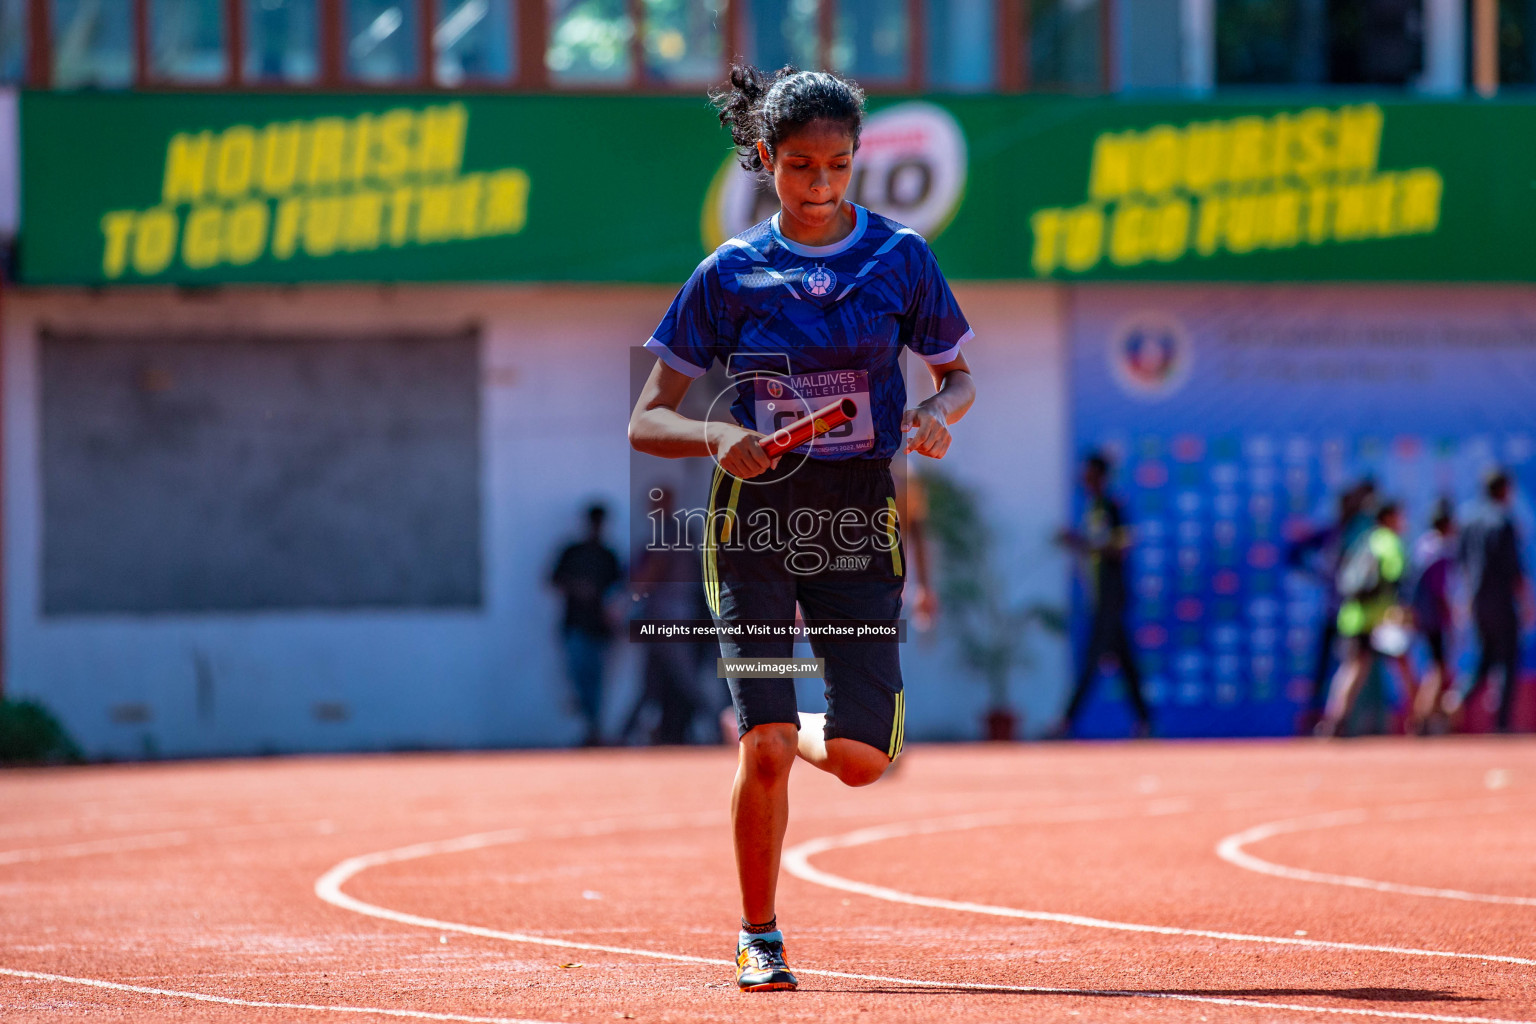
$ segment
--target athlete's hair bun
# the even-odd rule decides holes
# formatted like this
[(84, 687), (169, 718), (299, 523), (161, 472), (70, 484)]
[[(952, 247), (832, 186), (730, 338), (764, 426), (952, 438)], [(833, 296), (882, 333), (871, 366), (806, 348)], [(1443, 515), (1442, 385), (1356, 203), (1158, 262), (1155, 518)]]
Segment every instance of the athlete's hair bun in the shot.
[(802, 71), (789, 65), (769, 74), (747, 63), (732, 64), (728, 85), (710, 94), (722, 125), (730, 130), (743, 168), (754, 171), (764, 170), (756, 144), (761, 139), (771, 155), (783, 139), (813, 121), (828, 120), (845, 125), (857, 150), (864, 111), (864, 92), (855, 82), (830, 72)]

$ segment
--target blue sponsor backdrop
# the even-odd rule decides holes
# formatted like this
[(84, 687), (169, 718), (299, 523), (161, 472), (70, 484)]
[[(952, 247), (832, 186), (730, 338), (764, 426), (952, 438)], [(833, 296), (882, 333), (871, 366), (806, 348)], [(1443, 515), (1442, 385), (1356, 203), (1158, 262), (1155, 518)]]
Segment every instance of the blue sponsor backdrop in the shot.
[[(1288, 563), (1289, 541), (1326, 522), (1341, 489), (1366, 474), (1407, 507), (1410, 544), (1426, 528), (1430, 507), (1443, 495), (1463, 505), (1478, 496), (1481, 476), (1497, 463), (1515, 470), (1528, 565), (1536, 564), (1530, 497), (1536, 490), (1536, 292), (1517, 288), (1212, 288), (1085, 286), (1074, 290), (1071, 309), (1072, 436), (1077, 456), (1107, 448), (1117, 465), (1112, 486), (1134, 524), (1132, 629), (1161, 736), (1289, 735), (1308, 696), (1325, 602), (1324, 580)], [(1081, 736), (1125, 735), (1131, 722), (1117, 674), (1105, 671), (1078, 724)], [(1072, 601), (1079, 647), (1087, 609), (1080, 575)], [(1080, 522), (1086, 497), (1077, 486), (1072, 509)], [(1465, 664), (1471, 641), (1457, 644)]]

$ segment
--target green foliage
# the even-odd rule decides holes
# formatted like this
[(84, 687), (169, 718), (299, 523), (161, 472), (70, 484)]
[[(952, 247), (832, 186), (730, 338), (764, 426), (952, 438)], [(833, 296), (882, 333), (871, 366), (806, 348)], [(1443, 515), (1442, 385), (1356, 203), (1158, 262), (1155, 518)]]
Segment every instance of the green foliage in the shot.
[(1008, 682), (1014, 672), (1032, 665), (1029, 641), (1033, 629), (1064, 636), (1068, 618), (1061, 608), (1040, 603), (1020, 604), (1009, 600), (997, 569), (995, 542), (972, 491), (940, 474), (925, 474), (929, 517), (927, 526), (939, 550), (937, 586), (946, 631), (957, 639), (963, 664), (987, 683), (994, 707), (1006, 707)]
[(0, 701), (0, 765), (79, 763), (83, 761), (82, 753), (54, 716), (44, 707), (35, 701), (22, 700), (18, 701)]

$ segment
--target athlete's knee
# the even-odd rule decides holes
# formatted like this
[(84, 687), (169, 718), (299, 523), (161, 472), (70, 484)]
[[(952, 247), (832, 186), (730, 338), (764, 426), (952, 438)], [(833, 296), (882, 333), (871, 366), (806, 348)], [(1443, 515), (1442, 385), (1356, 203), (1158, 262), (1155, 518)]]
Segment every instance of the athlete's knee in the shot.
[(785, 723), (772, 723), (754, 727), (742, 736), (740, 740), (742, 765), (757, 776), (766, 780), (773, 780), (787, 775), (794, 761), (798, 747), (798, 733), (795, 726)]
[(834, 739), (827, 742), (829, 758), (832, 762), (833, 773), (841, 782), (851, 787), (867, 786), (879, 780), (892, 762), (882, 751), (862, 742), (845, 739)]
[(881, 779), (891, 762), (880, 754), (881, 760), (879, 764), (862, 762), (845, 765), (837, 772), (837, 777), (846, 785), (852, 787), (860, 787), (867, 786)]

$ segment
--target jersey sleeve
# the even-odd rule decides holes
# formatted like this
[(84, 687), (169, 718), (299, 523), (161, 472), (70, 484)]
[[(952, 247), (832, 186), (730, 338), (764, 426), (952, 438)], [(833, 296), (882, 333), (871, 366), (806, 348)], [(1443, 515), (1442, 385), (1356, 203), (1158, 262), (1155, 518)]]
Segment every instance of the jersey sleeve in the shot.
[(908, 311), (910, 332), (908, 346), (923, 360), (936, 366), (955, 359), (963, 345), (973, 337), (973, 333), (930, 249), (923, 243), (914, 270), (912, 301)]
[(714, 362), (719, 347), (718, 326), (723, 307), (723, 295), (714, 256), (700, 264), (678, 293), (660, 323), (644, 346), (669, 367), (691, 378), (701, 377)]

